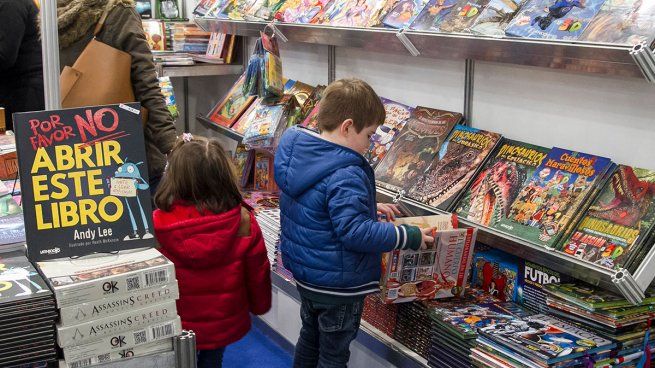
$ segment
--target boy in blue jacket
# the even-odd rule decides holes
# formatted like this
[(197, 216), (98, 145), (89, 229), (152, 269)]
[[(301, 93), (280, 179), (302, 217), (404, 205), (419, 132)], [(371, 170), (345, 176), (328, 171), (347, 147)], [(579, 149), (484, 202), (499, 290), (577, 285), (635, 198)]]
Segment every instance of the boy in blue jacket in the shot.
[(432, 230), (377, 221), (378, 211), (391, 220), (397, 210), (389, 205), (377, 204), (373, 170), (362, 155), (369, 147), (371, 134), (385, 121), (385, 111), (379, 97), (367, 83), (356, 79), (342, 79), (333, 83), (324, 91), (317, 117), (320, 135), (298, 127), (289, 128), (282, 137), (275, 156), (275, 179), (281, 191), (281, 247), (284, 266), (292, 272), (302, 299), (301, 312), (302, 326), (294, 357), (294, 367), (345, 367), (350, 357), (349, 347), (359, 328), (365, 295), (379, 290), (379, 281), (381, 274), (381, 254), (396, 249), (418, 249), (427, 242), (434, 242), (429, 235)]

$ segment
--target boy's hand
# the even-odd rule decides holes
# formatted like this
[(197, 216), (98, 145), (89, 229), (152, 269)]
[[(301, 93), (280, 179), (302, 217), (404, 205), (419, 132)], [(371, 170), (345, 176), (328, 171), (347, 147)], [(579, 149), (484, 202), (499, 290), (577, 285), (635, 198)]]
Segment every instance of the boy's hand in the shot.
[(383, 215), (386, 217), (386, 221), (389, 222), (395, 221), (395, 216), (397, 215), (401, 215), (400, 211), (395, 204), (378, 203), (377, 206), (377, 211), (379, 215)]
[(422, 239), (421, 248), (419, 249), (424, 250), (429, 249), (428, 244), (432, 245), (435, 241), (434, 236), (435, 228), (421, 228), (420, 230), (422, 234)]

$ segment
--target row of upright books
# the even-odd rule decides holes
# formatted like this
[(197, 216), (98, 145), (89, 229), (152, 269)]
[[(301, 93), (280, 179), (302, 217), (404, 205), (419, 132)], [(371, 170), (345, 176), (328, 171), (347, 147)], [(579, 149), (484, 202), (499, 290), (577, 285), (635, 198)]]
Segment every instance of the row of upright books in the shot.
[(255, 20), (277, 20), (289, 23), (319, 24), (343, 27), (384, 27), (434, 32), (479, 34), (500, 37), (507, 36), (531, 38), (572, 40), (618, 44), (652, 43), (655, 36), (655, 2), (636, 0), (623, 1), (615, 0), (391, 0), (281, 0), (277, 1), (261, 0), (202, 0), (195, 9), (194, 14), (201, 17)]

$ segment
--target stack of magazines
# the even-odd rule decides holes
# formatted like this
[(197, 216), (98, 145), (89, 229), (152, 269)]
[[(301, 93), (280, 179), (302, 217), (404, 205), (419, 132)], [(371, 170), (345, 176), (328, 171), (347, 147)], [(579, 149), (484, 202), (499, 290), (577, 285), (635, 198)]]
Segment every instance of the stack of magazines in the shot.
[(272, 268), (274, 269), (276, 265), (277, 254), (279, 253), (280, 235), (280, 210), (279, 209), (266, 209), (258, 212), (256, 217), (262, 231), (267, 250), (267, 255)]

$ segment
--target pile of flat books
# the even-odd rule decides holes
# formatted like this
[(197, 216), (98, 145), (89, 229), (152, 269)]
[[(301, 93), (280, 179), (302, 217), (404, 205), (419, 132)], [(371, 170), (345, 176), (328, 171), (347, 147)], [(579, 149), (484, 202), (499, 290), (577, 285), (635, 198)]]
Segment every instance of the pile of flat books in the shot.
[(378, 293), (377, 293), (366, 296), (362, 315), (362, 319), (372, 325), (372, 326), (388, 336), (393, 336), (397, 321), (398, 305), (396, 304), (388, 304), (383, 301)]
[[(644, 341), (647, 335), (648, 325), (648, 320), (652, 318), (652, 313), (655, 308), (655, 293), (647, 292), (646, 298), (638, 305), (633, 305), (619, 295), (585, 284), (579, 283), (577, 284), (556, 284), (546, 285), (545, 289), (548, 293), (547, 303), (551, 314), (584, 328), (592, 330), (604, 337), (616, 343), (616, 353), (612, 355), (612, 360), (628, 357), (639, 357), (637, 353), (643, 352), (646, 342), (652, 347), (655, 340), (652, 330), (647, 341)], [(611, 364), (610, 360), (603, 363)]]
[(0, 366), (4, 367), (25, 366), (43, 366), (56, 361), (55, 330), (55, 324), (57, 317), (57, 312), (53, 295), (43, 279), (26, 257), (24, 250), (0, 253), (0, 319)]
[(431, 323), (427, 308), (422, 302), (411, 302), (398, 305), (398, 314), (393, 338), (422, 357), (427, 359), (430, 346)]
[(183, 66), (194, 65), (195, 62), (191, 55), (187, 53), (168, 51), (153, 51), (153, 58), (155, 63), (165, 66)]
[(57, 343), (63, 351), (64, 360), (60, 362), (60, 367), (85, 367), (114, 362), (122, 359), (141, 357), (173, 351), (173, 337), (181, 333), (181, 321), (177, 314), (176, 303), (179, 293), (173, 264), (155, 249), (142, 249), (115, 254), (97, 255), (73, 259), (62, 259), (36, 263), (55, 294), (56, 303), (60, 314), (60, 321), (57, 327)]
[(276, 264), (277, 256), (279, 252), (280, 236), (280, 209), (266, 209), (258, 212), (256, 216), (259, 225), (262, 231), (267, 251), (267, 255), (272, 268), (274, 269)]

